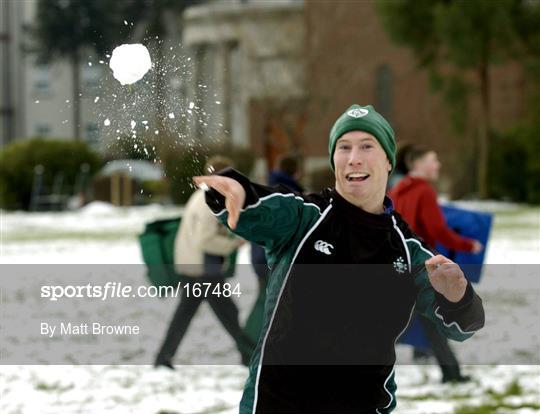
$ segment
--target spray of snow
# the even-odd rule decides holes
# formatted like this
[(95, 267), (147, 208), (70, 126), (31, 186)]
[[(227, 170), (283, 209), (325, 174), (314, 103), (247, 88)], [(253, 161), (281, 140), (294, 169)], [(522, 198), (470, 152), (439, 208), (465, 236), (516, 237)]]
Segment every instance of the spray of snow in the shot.
[(109, 65), (113, 72), (113, 76), (123, 85), (133, 84), (143, 78), (144, 76), (152, 66), (150, 55), (147, 48), (141, 44), (124, 44), (117, 47), (113, 50)]
[[(92, 98), (101, 97), (92, 107), (102, 126), (102, 138), (105, 149), (116, 154), (124, 154), (128, 147), (143, 158), (151, 160), (155, 163), (161, 163), (161, 150), (151, 149), (153, 145), (159, 142), (165, 144), (162, 148), (187, 148), (195, 157), (203, 144), (194, 139), (193, 128), (199, 125), (204, 128), (205, 141), (209, 143), (218, 143), (223, 136), (222, 111), (212, 112), (217, 106), (224, 103), (219, 92), (211, 86), (196, 80), (195, 64), (180, 44), (159, 39), (152, 36), (140, 40), (146, 46), (130, 44), (119, 46), (110, 56), (88, 57), (87, 61), (91, 61), (95, 67), (100, 58), (112, 69), (103, 74)], [(193, 85), (197, 90), (197, 100), (181, 91), (187, 85)], [(166, 58), (155, 60), (155, 48), (161, 45), (167, 52)], [(146, 65), (140, 63), (144, 60), (132, 47), (138, 48), (146, 57)], [(124, 74), (135, 70), (141, 72), (132, 78)], [(160, 88), (157, 80), (161, 75), (164, 88)], [(105, 119), (109, 119), (110, 125), (105, 125)], [(127, 26), (133, 26), (126, 20)]]

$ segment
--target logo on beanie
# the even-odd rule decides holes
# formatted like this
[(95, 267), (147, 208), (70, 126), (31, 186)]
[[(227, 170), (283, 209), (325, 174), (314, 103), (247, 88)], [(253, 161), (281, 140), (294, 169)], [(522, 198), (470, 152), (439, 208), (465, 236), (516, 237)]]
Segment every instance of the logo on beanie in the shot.
[(356, 108), (347, 112), (347, 115), (354, 118), (359, 118), (367, 115), (369, 111), (367, 109), (361, 108)]

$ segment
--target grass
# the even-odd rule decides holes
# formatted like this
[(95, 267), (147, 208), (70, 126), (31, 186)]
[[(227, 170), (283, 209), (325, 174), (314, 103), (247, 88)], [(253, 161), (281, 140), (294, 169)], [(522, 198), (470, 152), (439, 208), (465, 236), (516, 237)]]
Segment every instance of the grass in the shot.
[[(400, 396), (397, 400), (418, 401), (430, 401), (428, 400), (436, 401), (441, 400), (441, 394), (437, 395), (432, 393), (428, 393), (426, 394), (422, 394), (414, 396)], [(450, 395), (444, 398), (455, 400), (465, 400), (470, 398), (470, 395), (466, 394), (458, 394), (454, 395)]]
[(519, 396), (523, 395), (523, 390), (517, 379), (515, 379), (508, 384), (506, 390), (502, 393), (497, 393), (492, 390), (488, 390), (488, 394), (492, 396), (493, 398), (498, 400), (502, 400), (507, 397), (512, 396)]
[(35, 385), (35, 389), (41, 391), (50, 392), (54, 391), (63, 392), (67, 391), (73, 388), (73, 385), (71, 384), (63, 386), (58, 383), (48, 384), (43, 382), (39, 382)]
[(457, 408), (454, 414), (493, 414), (498, 412), (501, 413), (508, 413), (508, 411), (500, 411), (503, 410), (514, 410), (525, 409), (540, 410), (540, 404), (522, 404), (512, 405), (503, 403), (499, 404), (491, 403), (476, 406), (462, 406)]
[(532, 403), (524, 403), (510, 404), (504, 401), (506, 398), (524, 395), (524, 390), (517, 379), (512, 381), (511, 381), (503, 392), (497, 392), (491, 389), (487, 390), (486, 394), (492, 399), (492, 401), (479, 405), (461, 405), (455, 410), (454, 414), (492, 414), (498, 412), (508, 412), (507, 410), (529, 409), (538, 410), (540, 409), (540, 404)]
[[(483, 414), (506, 413), (521, 409), (525, 409), (540, 410), (540, 404), (532, 403), (519, 403), (511, 404), (504, 401), (509, 397), (517, 397), (527, 395), (517, 379), (510, 382), (502, 392), (498, 392), (492, 389), (486, 390), (486, 396), (490, 401), (477, 405), (459, 404), (453, 414)], [(435, 401), (440, 400), (442, 396), (429, 393), (413, 396), (401, 396), (400, 399), (410, 401), (426, 401), (430, 400)], [(454, 395), (447, 395), (444, 400), (455, 401), (466, 400), (470, 398), (470, 395), (461, 393)]]

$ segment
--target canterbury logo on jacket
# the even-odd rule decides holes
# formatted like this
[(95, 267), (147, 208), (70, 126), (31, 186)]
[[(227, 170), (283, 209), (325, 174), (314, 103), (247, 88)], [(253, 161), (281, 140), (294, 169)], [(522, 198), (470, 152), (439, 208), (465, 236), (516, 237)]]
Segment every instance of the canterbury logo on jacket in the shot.
[(316, 241), (314, 246), (315, 250), (316, 250), (328, 255), (332, 254), (331, 251), (332, 248), (333, 250), (333, 246), (329, 243), (325, 242), (321, 240), (317, 240), (319, 241)]
[[(246, 191), (246, 200), (235, 233), (248, 240), (264, 246), (271, 269), (263, 328), (250, 368), (239, 413), (390, 413), (396, 405), (394, 373), (395, 343), (406, 328), (415, 308), (433, 321), (443, 335), (462, 342), (484, 325), (484, 315), (481, 301), (469, 283), (463, 300), (453, 304), (432, 289), (423, 263), (434, 254), (409, 229), (406, 223), (392, 209), (390, 199), (385, 200), (385, 213), (380, 215), (370, 214), (347, 202), (334, 190), (303, 196), (286, 189), (271, 188), (252, 183), (237, 171), (228, 168), (219, 174), (236, 179)], [(214, 190), (206, 193), (206, 202), (224, 224), (227, 220), (224, 198)]]

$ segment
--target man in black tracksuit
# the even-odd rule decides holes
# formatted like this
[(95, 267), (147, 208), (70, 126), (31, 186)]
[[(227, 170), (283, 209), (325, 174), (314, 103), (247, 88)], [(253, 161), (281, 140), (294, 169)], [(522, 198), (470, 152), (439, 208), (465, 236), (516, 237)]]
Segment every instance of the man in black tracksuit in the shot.
[(335, 172), (336, 186), (319, 194), (304, 196), (255, 184), (234, 170), (225, 170), (214, 177), (195, 177), (196, 184), (212, 187), (205, 200), (217, 216), (241, 237), (264, 246), (271, 269), (262, 334), (253, 357), (239, 413), (389, 413), (396, 407), (394, 371), (396, 341), (405, 330), (414, 309), (431, 319), (445, 336), (462, 342), (485, 324), (481, 301), (465, 278), (459, 266), (442, 256), (433, 254), (409, 229), (407, 225), (393, 209), (391, 200), (385, 197), (386, 180), (395, 163), (395, 138), (390, 125), (370, 106), (353, 105), (336, 122), (330, 134), (329, 150), (331, 165)]

